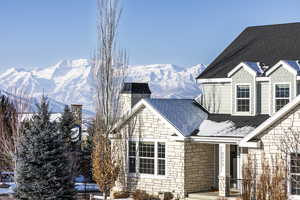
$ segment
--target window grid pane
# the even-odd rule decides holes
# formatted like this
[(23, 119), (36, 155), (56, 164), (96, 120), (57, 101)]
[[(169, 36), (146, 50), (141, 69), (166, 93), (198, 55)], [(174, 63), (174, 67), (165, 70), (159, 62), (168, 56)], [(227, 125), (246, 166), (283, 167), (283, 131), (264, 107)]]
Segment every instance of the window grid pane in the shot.
[(154, 159), (152, 159), (140, 158), (140, 163), (139, 167), (140, 173), (149, 174), (154, 174)]
[(285, 97), (285, 98), (289, 98), (290, 94), (289, 96), (289, 85), (287, 84), (279, 84), (275, 86), (276, 88), (276, 98)]
[(249, 86), (237, 86), (237, 98), (249, 98), (250, 96), (250, 91)]
[(136, 159), (134, 156), (133, 158), (129, 158), (129, 172), (131, 173), (135, 173), (136, 171)]
[(139, 145), (139, 156), (142, 157), (149, 157), (154, 158), (155, 146), (153, 142), (141, 142)]
[(250, 108), (250, 103), (249, 99), (238, 99), (237, 102), (237, 111), (240, 112), (249, 112)]
[(300, 162), (300, 154), (293, 153), (290, 158), (291, 160), (290, 166), (291, 180), (291, 194), (294, 195), (300, 195)]
[(163, 143), (158, 143), (158, 158), (165, 158), (165, 144)]
[(134, 142), (129, 142), (129, 156), (136, 156), (136, 143)]
[(161, 175), (165, 175), (165, 160), (159, 159), (158, 162), (158, 174)]

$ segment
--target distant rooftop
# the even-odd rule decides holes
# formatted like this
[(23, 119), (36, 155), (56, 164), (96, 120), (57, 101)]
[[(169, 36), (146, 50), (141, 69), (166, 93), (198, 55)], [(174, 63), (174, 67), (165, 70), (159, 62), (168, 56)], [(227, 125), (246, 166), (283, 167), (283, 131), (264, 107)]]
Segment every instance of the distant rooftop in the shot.
[(259, 62), (267, 66), (272, 66), (281, 60), (300, 60), (300, 23), (290, 23), (286, 24), (282, 24), (259, 26), (254, 26), (246, 28), (212, 63), (206, 68), (206, 70), (197, 77), (198, 79), (217, 78), (225, 78), (230, 71), (239, 64), (246, 61), (253, 62)]
[(125, 82), (121, 91), (121, 93), (138, 94), (151, 94), (151, 93), (148, 83), (144, 83), (130, 82), (126, 82), (126, 84)]

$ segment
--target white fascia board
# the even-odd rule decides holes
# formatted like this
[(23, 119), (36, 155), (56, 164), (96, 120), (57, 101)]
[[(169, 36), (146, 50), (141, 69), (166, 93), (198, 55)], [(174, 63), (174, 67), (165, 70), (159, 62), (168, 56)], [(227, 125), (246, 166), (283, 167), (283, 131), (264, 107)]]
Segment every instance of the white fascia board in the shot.
[(288, 70), (289, 71), (296, 76), (297, 75), (297, 71), (286, 62), (283, 60), (281, 60), (278, 62), (273, 66), (266, 72), (266, 76), (268, 76), (278, 68), (281, 66)]
[(232, 79), (230, 78), (212, 78), (210, 79), (198, 79), (199, 83), (225, 83), (229, 82), (228, 83), (232, 82)]
[(239, 144), (239, 147), (256, 148), (260, 148), (261, 146), (261, 142), (259, 141), (255, 142), (248, 142), (241, 144)]
[(245, 146), (248, 141), (260, 134), (285, 115), (297, 106), (300, 102), (300, 95), (293, 99), (293, 100), (278, 111), (268, 119), (260, 125), (250, 133), (242, 139), (239, 145), (241, 146)]
[(256, 77), (256, 81), (270, 81), (270, 77)]
[(254, 76), (258, 75), (257, 74), (257, 72), (250, 67), (244, 62), (242, 62), (239, 64), (226, 75), (229, 77), (230, 77), (236, 73), (240, 68), (245, 68), (246, 70), (247, 71)]
[(223, 143), (230, 144), (238, 144), (242, 139), (243, 138), (231, 137), (213, 137), (197, 136), (193, 136), (189, 137), (190, 141), (202, 143), (208, 143), (219, 144)]

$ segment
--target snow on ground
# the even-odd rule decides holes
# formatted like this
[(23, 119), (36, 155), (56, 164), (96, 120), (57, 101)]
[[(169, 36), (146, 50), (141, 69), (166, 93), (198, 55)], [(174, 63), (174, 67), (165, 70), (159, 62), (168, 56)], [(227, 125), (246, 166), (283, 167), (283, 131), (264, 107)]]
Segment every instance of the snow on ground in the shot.
[(9, 182), (4, 183), (10, 185), (10, 187), (8, 188), (0, 188), (0, 195), (9, 194), (13, 194), (14, 192), (15, 187), (15, 183)]
[(89, 192), (94, 191), (99, 191), (99, 188), (97, 184), (89, 183), (85, 184), (83, 183), (75, 183), (75, 187), (76, 191), (80, 192), (89, 191)]

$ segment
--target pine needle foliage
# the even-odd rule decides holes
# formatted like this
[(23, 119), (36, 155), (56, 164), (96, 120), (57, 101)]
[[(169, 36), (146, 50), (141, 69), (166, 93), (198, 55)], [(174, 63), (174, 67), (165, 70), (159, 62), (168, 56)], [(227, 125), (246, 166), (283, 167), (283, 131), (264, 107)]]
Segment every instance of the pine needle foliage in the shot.
[(74, 178), (79, 175), (79, 169), (80, 165), (79, 160), (81, 153), (80, 144), (81, 144), (80, 140), (80, 136), (79, 132), (74, 130), (75, 126), (75, 120), (74, 115), (71, 111), (69, 107), (69, 106), (66, 105), (63, 113), (58, 124), (59, 132), (62, 135), (65, 146), (65, 154), (69, 160), (70, 166), (69, 170), (73, 177)]
[(50, 122), (49, 104), (46, 97), (42, 97), (41, 104), (37, 105), (39, 111), (33, 116), (31, 120), (26, 123), (20, 145), (20, 149), (18, 159), (16, 183), (17, 181), (17, 200), (71, 200), (75, 199), (75, 194), (74, 184), (69, 170), (69, 163), (64, 153), (65, 149), (64, 141), (62, 135), (58, 132), (57, 122)]

